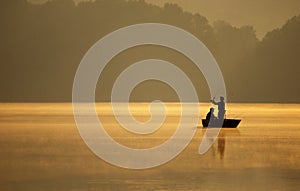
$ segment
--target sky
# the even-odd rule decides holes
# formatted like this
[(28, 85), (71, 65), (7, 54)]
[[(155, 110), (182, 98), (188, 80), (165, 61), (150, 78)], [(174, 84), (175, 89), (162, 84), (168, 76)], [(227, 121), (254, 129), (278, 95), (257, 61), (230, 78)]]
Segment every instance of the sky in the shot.
[[(194, 13), (199, 13), (207, 18), (212, 23), (217, 20), (224, 20), (237, 27), (245, 25), (252, 25), (256, 30), (257, 36), (261, 39), (267, 32), (272, 30), (276, 28), (280, 28), (288, 19), (296, 15), (300, 15), (300, 0), (145, 0), (146, 2), (162, 6), (166, 3), (175, 3), (179, 5), (186, 11)], [(27, 0), (36, 3), (42, 3), (48, 0)], [(87, 0), (73, 0), (76, 2), (85, 1), (89, 1)]]

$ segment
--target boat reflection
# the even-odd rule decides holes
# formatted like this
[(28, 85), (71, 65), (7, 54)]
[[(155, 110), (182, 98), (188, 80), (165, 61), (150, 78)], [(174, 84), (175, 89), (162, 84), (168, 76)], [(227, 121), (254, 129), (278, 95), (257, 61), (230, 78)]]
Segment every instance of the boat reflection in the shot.
[[(217, 139), (213, 145), (211, 149), (212, 149), (212, 153), (213, 157), (216, 157), (216, 153), (218, 154), (220, 159), (223, 160), (225, 156), (226, 136), (227, 137), (232, 137), (240, 134), (238, 129), (221, 129), (217, 138)], [(213, 142), (214, 140), (214, 138), (207, 135), (205, 136), (208, 138), (209, 142)], [(207, 129), (205, 128), (203, 128), (203, 134), (204, 136)]]
[(224, 157), (225, 151), (225, 132), (220, 132), (218, 139), (218, 152), (220, 155), (220, 156), (221, 161)]

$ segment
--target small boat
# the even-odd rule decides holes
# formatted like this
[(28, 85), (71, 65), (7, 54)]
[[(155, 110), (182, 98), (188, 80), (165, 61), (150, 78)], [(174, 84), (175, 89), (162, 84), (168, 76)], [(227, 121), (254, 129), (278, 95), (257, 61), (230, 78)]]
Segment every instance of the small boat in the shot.
[(208, 126), (209, 125), (209, 128), (217, 127), (228, 128), (236, 128), (239, 124), (242, 121), (239, 119), (224, 119), (223, 124), (221, 124), (221, 121), (217, 120), (210, 121), (212, 122), (209, 124), (209, 120), (203, 119), (202, 120), (202, 124), (204, 128), (207, 128)]

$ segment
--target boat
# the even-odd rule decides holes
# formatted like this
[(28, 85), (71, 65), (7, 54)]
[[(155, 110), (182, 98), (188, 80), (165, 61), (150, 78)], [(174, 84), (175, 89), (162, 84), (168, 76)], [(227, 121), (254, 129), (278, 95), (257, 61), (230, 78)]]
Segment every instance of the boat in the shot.
[(203, 119), (202, 120), (202, 124), (204, 128), (208, 128), (207, 127), (211, 128), (215, 127), (230, 128), (236, 128), (239, 124), (242, 121), (239, 119), (224, 119), (223, 123), (221, 126), (221, 121), (217, 120), (210, 121), (212, 122), (209, 125), (209, 120)]

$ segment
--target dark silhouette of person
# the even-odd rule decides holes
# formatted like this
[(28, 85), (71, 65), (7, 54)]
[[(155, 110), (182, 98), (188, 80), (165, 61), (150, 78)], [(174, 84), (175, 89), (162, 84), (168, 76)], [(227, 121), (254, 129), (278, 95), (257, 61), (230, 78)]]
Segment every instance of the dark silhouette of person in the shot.
[(206, 116), (206, 120), (210, 121), (211, 120), (215, 120), (216, 118), (213, 113), (214, 112), (214, 108), (211, 107), (209, 112), (208, 112)]
[(216, 98), (213, 98), (213, 100), (210, 101), (215, 105), (218, 105), (218, 118), (219, 120), (223, 120), (225, 115), (226, 109), (225, 111), (225, 106), (224, 97), (221, 96), (220, 98), (220, 102), (217, 102), (214, 100)]

